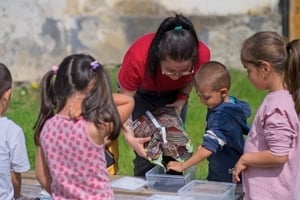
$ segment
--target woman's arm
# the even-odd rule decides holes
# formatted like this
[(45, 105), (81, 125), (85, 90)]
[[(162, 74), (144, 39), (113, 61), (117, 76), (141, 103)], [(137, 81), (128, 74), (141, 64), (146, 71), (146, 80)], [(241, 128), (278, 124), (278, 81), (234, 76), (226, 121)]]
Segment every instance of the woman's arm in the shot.
[[(144, 148), (144, 143), (149, 141), (152, 138), (150, 137), (142, 138), (138, 138), (134, 137), (133, 128), (132, 123), (133, 125), (131, 115), (123, 125), (123, 131), (122, 131), (126, 141), (135, 151), (139, 156), (146, 158), (146, 152)], [(131, 91), (124, 89), (121, 85), (120, 88), (120, 93), (134, 98), (136, 91)]]
[(42, 188), (46, 190), (50, 195), (51, 193), (51, 186), (50, 188), (51, 182), (51, 176), (50, 176), (48, 168), (46, 162), (44, 158), (43, 152), (40, 146), (37, 146), (36, 149), (36, 153), (35, 170), (37, 179), (41, 185)]
[(193, 82), (192, 82), (185, 87), (179, 90), (179, 93), (181, 93), (189, 95), (193, 87)]
[(191, 83), (189, 84), (185, 87), (179, 90), (177, 97), (177, 98), (173, 103), (169, 104), (168, 104), (165, 106), (171, 107), (175, 107), (178, 113), (180, 114), (183, 107), (187, 102), (189, 97), (189, 95), (193, 87), (193, 83)]

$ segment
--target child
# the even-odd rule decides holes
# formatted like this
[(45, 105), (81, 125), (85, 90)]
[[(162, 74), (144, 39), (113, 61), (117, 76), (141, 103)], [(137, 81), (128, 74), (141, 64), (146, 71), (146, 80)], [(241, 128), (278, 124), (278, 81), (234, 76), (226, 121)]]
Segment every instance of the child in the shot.
[[(41, 85), (41, 105), (40, 112), (35, 127), (35, 142), (37, 146), (36, 159), (36, 172), (37, 178), (43, 188), (55, 199), (114, 199), (113, 192), (110, 185), (106, 167), (106, 163), (104, 154), (105, 144), (116, 139), (118, 137), (121, 125), (129, 116), (132, 111), (134, 104), (132, 98), (128, 96), (119, 94), (112, 94), (108, 78), (101, 64), (92, 57), (88, 55), (80, 54), (75, 54), (66, 57), (57, 68), (55, 67), (44, 75)], [(79, 119), (74, 120), (73, 117), (78, 115), (78, 113), (82, 113)]]
[(194, 78), (194, 85), (197, 93), (202, 103), (207, 106), (208, 110), (206, 118), (206, 127), (203, 139), (203, 143), (192, 156), (186, 161), (182, 163), (178, 162), (171, 162), (167, 165), (168, 170), (173, 170), (181, 172), (188, 168), (201, 162), (207, 158), (209, 163), (207, 180), (213, 181), (232, 182), (232, 170), (236, 162), (243, 153), (244, 140), (243, 135), (248, 133), (249, 128), (247, 124), (247, 119), (250, 115), (251, 111), (248, 104), (232, 96), (229, 96), (230, 82), (230, 74), (224, 65), (215, 61), (209, 61), (197, 72)]
[(299, 135), (300, 127), (299, 119), (300, 109), (299, 82), (300, 78), (299, 67), (300, 40), (296, 40), (286, 44), (281, 36), (274, 32), (265, 31), (256, 33), (244, 41), (241, 51), (241, 60), (248, 74), (248, 77), (256, 88), (262, 90), (266, 90), (269, 92), (265, 97), (257, 112), (245, 143), (244, 153), (236, 164), (233, 173), (233, 182), (240, 182), (239, 175), (242, 171), (243, 187), (245, 193), (244, 200), (257, 199), (271, 199), (294, 200), (295, 189), (297, 178), (298, 166), (300, 151), (299, 147), (300, 139)]
[(25, 141), (23, 130), (15, 123), (4, 116), (5, 113), (8, 108), (10, 100), (12, 88), (12, 78), (10, 73), (8, 69), (4, 64), (0, 63), (0, 156), (0, 199), (16, 199), (21, 197), (21, 173), (28, 171), (30, 168)]

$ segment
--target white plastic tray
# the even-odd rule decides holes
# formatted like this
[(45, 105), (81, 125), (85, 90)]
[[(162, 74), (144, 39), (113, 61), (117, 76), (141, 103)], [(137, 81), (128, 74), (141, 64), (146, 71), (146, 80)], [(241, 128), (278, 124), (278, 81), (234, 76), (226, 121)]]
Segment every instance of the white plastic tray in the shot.
[(146, 180), (145, 180), (141, 178), (136, 177), (124, 176), (124, 177), (111, 181), (111, 186), (114, 188), (116, 188), (128, 190), (135, 190), (139, 189), (143, 187), (147, 184)]

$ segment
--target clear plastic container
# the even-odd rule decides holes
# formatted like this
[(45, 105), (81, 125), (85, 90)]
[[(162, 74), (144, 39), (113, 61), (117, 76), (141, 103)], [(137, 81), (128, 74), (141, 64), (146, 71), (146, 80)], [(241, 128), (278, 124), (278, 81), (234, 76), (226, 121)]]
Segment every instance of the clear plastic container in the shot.
[(182, 174), (184, 175), (176, 175), (166, 174), (163, 167), (158, 166), (156, 166), (150, 170), (146, 173), (146, 179), (148, 188), (152, 190), (155, 190), (167, 192), (175, 192), (195, 178), (196, 171), (196, 167), (192, 167), (187, 170)]
[(180, 200), (180, 197), (179, 196), (169, 195), (164, 195), (157, 194), (153, 195), (146, 200)]
[(197, 199), (206, 200), (234, 200), (235, 198), (235, 189), (236, 185), (233, 183), (222, 182), (218, 182), (202, 180), (194, 180), (189, 183), (183, 187), (178, 190), (178, 194), (179, 194), (181, 200), (199, 200)]
[(144, 179), (136, 177), (125, 176), (118, 179), (114, 180), (110, 182), (112, 187), (115, 188), (129, 190), (137, 190), (145, 186), (146, 185), (146, 181)]

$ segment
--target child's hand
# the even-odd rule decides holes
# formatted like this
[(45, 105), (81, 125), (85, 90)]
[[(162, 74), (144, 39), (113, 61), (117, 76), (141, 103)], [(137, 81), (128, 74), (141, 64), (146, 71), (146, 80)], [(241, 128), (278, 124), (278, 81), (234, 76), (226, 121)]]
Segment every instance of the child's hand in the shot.
[(243, 163), (241, 157), (238, 162), (236, 164), (233, 170), (232, 176), (232, 180), (235, 184), (236, 183), (240, 182), (240, 178), (239, 176), (242, 171), (246, 170), (247, 166), (244, 164)]
[(104, 144), (106, 145), (108, 145), (112, 142), (109, 138), (108, 140), (108, 136), (105, 136), (104, 139)]
[(179, 172), (183, 172), (183, 163), (174, 161), (172, 161), (167, 164), (167, 168), (168, 172), (169, 170), (173, 170)]

